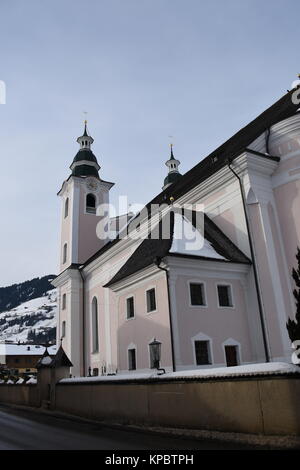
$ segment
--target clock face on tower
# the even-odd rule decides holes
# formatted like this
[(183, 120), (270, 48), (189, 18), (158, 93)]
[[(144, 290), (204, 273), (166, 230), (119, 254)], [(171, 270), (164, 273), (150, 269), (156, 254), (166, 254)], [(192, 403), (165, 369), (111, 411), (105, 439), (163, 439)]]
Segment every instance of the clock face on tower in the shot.
[(93, 179), (91, 178), (87, 178), (86, 183), (86, 185), (89, 190), (93, 190), (93, 191), (97, 190), (98, 186), (97, 182)]

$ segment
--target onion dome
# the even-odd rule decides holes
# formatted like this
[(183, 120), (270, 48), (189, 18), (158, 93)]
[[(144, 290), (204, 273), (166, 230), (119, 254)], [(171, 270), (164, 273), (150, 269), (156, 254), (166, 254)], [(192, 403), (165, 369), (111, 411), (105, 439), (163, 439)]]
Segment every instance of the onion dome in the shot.
[(77, 141), (80, 147), (79, 151), (76, 154), (70, 167), (73, 176), (82, 177), (93, 176), (99, 178), (98, 172), (100, 167), (94, 154), (91, 149), (91, 145), (93, 144), (94, 140), (91, 136), (88, 135), (87, 126), (87, 121), (85, 121), (85, 125), (83, 135), (77, 138)]

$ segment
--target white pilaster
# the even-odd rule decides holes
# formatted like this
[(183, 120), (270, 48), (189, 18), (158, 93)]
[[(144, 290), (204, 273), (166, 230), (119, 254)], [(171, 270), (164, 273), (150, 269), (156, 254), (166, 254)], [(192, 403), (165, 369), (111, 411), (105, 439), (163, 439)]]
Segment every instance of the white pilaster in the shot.
[(180, 346), (180, 341), (179, 330), (177, 310), (177, 301), (176, 284), (177, 276), (173, 274), (170, 274), (169, 277), (170, 304), (171, 315), (173, 330), (173, 339), (174, 357), (176, 369), (177, 371), (182, 365)]

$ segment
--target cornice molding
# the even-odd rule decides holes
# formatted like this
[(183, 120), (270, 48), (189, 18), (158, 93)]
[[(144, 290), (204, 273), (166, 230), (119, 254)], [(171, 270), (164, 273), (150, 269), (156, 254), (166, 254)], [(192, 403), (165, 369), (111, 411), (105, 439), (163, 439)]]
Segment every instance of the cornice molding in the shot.
[(90, 161), (91, 160), (81, 160), (79, 161), (73, 162), (70, 168), (72, 171), (75, 167), (79, 166), (86, 165), (94, 167), (98, 170), (101, 168), (98, 163)]
[(247, 173), (254, 173), (258, 174), (262, 176), (271, 176), (279, 165), (279, 162), (270, 158), (265, 158), (261, 156), (246, 151), (238, 157), (233, 161), (231, 165), (238, 175), (242, 177)]
[(81, 278), (80, 274), (78, 269), (74, 268), (69, 268), (65, 270), (54, 279), (51, 283), (55, 288), (60, 287), (70, 280), (80, 280)]
[(294, 132), (300, 133), (300, 113), (297, 113), (297, 114), (277, 123), (272, 126), (270, 130), (271, 130), (270, 137), (270, 143), (277, 143), (277, 140), (281, 139), (289, 134), (293, 133)]
[(109, 287), (113, 292), (117, 292), (122, 291), (133, 286), (136, 288), (142, 283), (149, 280), (154, 277), (161, 278), (164, 274), (156, 265), (151, 265), (124, 279)]
[(206, 261), (202, 259), (192, 259), (174, 256), (170, 257), (167, 256), (164, 260), (168, 266), (170, 272), (170, 276), (172, 276), (172, 269), (193, 270), (193, 274), (198, 273), (203, 271), (212, 272), (216, 272), (220, 276), (221, 273), (236, 273), (240, 275), (244, 275), (248, 273), (251, 267), (249, 264), (236, 263), (230, 262), (224, 262), (209, 260)]

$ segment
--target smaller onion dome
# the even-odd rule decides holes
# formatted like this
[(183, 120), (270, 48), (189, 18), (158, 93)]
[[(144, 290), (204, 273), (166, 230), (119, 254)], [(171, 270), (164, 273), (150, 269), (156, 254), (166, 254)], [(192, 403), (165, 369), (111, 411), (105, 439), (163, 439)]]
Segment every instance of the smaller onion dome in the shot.
[(176, 181), (181, 178), (181, 175), (178, 169), (179, 164), (180, 166), (180, 161), (175, 158), (173, 152), (173, 144), (170, 144), (171, 150), (170, 159), (165, 162), (167, 163), (165, 163), (169, 170), (168, 174), (164, 180), (164, 186), (162, 187), (163, 191), (165, 189)]

